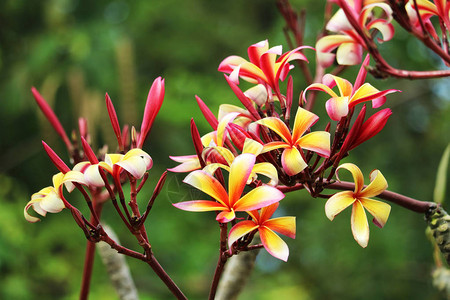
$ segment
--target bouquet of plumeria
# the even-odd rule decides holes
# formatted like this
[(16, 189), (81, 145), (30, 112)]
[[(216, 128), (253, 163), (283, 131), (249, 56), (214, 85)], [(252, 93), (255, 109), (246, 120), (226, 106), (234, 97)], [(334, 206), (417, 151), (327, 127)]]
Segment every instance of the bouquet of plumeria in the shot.
[[(314, 48), (302, 45), (304, 26), (301, 13), (297, 14), (287, 1), (278, 1), (278, 7), (286, 22), (286, 35), (292, 50), (284, 52), (281, 46), (270, 47), (267, 40), (248, 46), (248, 58), (228, 56), (217, 67), (241, 104), (220, 104), (217, 117), (197, 95), (196, 101), (212, 130), (200, 135), (193, 118), (190, 125), (194, 152), (181, 156), (169, 156), (178, 164), (167, 171), (186, 174), (183, 182), (205, 193), (200, 199), (173, 203), (174, 208), (194, 212), (213, 212), (220, 231), (219, 239), (220, 247), (218, 263), (212, 280), (209, 299), (214, 299), (227, 261), (238, 254), (263, 248), (276, 259), (288, 261), (289, 247), (279, 235), (296, 238), (296, 216), (273, 217), (286, 194), (304, 189), (314, 198), (325, 198), (324, 213), (332, 221), (340, 212), (351, 207), (351, 232), (360, 247), (367, 247), (369, 240), (368, 211), (375, 226), (382, 228), (387, 222), (391, 207), (386, 201), (426, 215), (441, 251), (449, 256), (448, 216), (437, 203), (420, 201), (388, 190), (388, 183), (380, 170), (374, 169), (366, 179), (359, 167), (350, 162), (341, 162), (352, 150), (378, 134), (384, 127), (393, 112), (387, 106), (389, 93), (401, 92), (396, 89), (380, 90), (365, 80), (368, 72), (378, 77), (399, 77), (417, 79), (450, 76), (449, 70), (412, 71), (400, 70), (389, 65), (378, 50), (378, 43), (386, 42), (394, 37), (393, 19), (440, 57), (444, 63), (450, 64), (448, 41), (450, 3), (444, 0), (382, 1), (373, 0), (335, 1), (326, 3), (326, 25)], [(90, 136), (84, 118), (79, 121), (80, 138), (69, 138), (52, 110), (36, 89), (32, 91), (38, 105), (66, 145), (73, 164), (71, 168), (43, 141), (44, 149), (59, 172), (53, 176), (53, 184), (32, 195), (24, 210), (25, 218), (30, 222), (40, 221), (29, 213), (30, 208), (42, 216), (68, 209), (88, 240), (81, 298), (87, 299), (95, 243), (103, 241), (119, 253), (141, 260), (149, 265), (178, 300), (187, 298), (157, 261), (145, 228), (150, 211), (165, 182), (167, 172), (162, 174), (145, 208), (139, 207), (137, 198), (146, 182), (153, 163), (151, 156), (142, 148), (164, 99), (164, 79), (158, 77), (151, 85), (139, 132), (135, 127), (120, 126), (112, 101), (106, 93), (106, 106), (117, 141), (117, 151), (109, 152), (103, 148), (94, 152), (89, 143)], [(143, 251), (137, 252), (121, 245), (103, 227), (101, 217), (102, 208), (110, 200), (118, 216), (138, 242)], [(83, 194), (91, 216), (84, 216), (76, 206), (64, 197), (65, 190), (69, 193), (76, 189)], [(294, 81), (290, 73), (296, 63), (305, 77), (306, 87), (299, 95), (294, 96)], [(317, 125), (320, 117), (313, 112), (317, 95), (322, 93), (329, 99), (323, 104), (327, 113), (321, 127)], [(352, 65), (361, 65), (353, 82), (338, 76), (343, 69)], [(307, 67), (307, 56), (316, 53), (315, 71)], [(352, 182), (341, 181), (339, 175), (348, 171), (353, 178)], [(129, 184), (130, 193), (126, 195), (122, 187)], [(243, 90), (242, 80), (250, 87)], [(339, 7), (332, 16), (332, 6)]]

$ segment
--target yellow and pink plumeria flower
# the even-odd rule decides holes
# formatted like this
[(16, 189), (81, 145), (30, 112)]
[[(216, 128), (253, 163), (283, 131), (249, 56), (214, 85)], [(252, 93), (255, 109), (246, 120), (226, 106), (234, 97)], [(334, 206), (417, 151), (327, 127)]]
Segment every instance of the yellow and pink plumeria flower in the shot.
[(277, 149), (283, 148), (284, 150), (281, 157), (281, 161), (283, 168), (288, 175), (292, 176), (297, 174), (307, 167), (300, 149), (312, 150), (322, 156), (328, 157), (330, 154), (330, 133), (323, 131), (312, 132), (305, 135), (304, 134), (310, 127), (316, 123), (319, 118), (318, 116), (300, 107), (299, 107), (296, 114), (292, 134), (285, 123), (278, 118), (270, 117), (259, 120), (255, 123), (268, 127), (280, 136), (283, 141), (276, 141), (270, 142), (264, 145), (263, 153)]
[[(293, 67), (289, 62), (298, 59), (307, 61), (306, 57), (301, 53), (299, 51), (305, 48), (311, 48), (306, 46), (302, 46), (283, 54), (281, 46), (276, 46), (269, 49), (269, 44), (267, 40), (265, 40), (252, 45), (248, 49), (249, 61), (239, 56), (230, 56), (224, 59), (220, 64), (218, 70), (222, 72), (230, 74), (230, 80), (237, 84), (239, 77), (249, 82), (257, 84), (263, 84), (272, 88), (272, 90), (279, 94), (279, 80), (284, 81), (288, 73)], [(280, 56), (278, 60), (276, 56)]]
[(143, 177), (144, 173), (152, 167), (152, 159), (146, 152), (139, 148), (135, 148), (128, 151), (125, 155), (121, 154), (105, 154), (105, 160), (96, 164), (92, 164), (88, 162), (81, 162), (74, 166), (74, 170), (84, 173), (85, 179), (89, 186), (94, 186), (99, 187), (104, 186), (104, 182), (100, 175), (98, 168), (100, 167), (117, 178), (124, 169), (135, 178), (139, 179)]
[(273, 256), (284, 261), (287, 261), (289, 254), (289, 250), (286, 244), (275, 232), (285, 235), (291, 238), (295, 238), (296, 230), (295, 221), (295, 217), (282, 217), (270, 219), (278, 207), (280, 203), (275, 203), (266, 207), (262, 208), (260, 212), (256, 210), (248, 211), (248, 214), (253, 218), (250, 220), (242, 221), (235, 225), (229, 232), (228, 241), (229, 248), (231, 248), (232, 244), (245, 235), (255, 230), (258, 230), (264, 248)]
[[(405, 7), (409, 18), (413, 26), (415, 26), (417, 30), (421, 30), (421, 23), (424, 25), (429, 34), (431, 34), (436, 40), (438, 35), (430, 19), (430, 18), (436, 15), (449, 31), (450, 29), (450, 3), (446, 0), (434, 0), (434, 2), (427, 0), (409, 0)], [(416, 2), (421, 21), (420, 21), (415, 8), (414, 2)]]
[[(308, 90), (315, 90), (325, 92), (332, 97), (326, 102), (326, 109), (329, 116), (332, 120), (338, 121), (349, 113), (349, 110), (358, 104), (367, 101), (372, 101), (372, 107), (377, 108), (381, 106), (385, 103), (387, 94), (400, 91), (399, 90), (391, 89), (380, 91), (368, 83), (363, 83), (367, 73), (365, 68), (369, 63), (369, 59), (368, 55), (361, 67), (354, 86), (347, 80), (337, 76), (329, 74), (326, 74), (323, 79), (323, 83), (314, 83), (306, 88), (303, 94), (303, 98), (305, 101), (305, 95)], [(334, 86), (338, 87), (339, 94), (332, 90)]]
[(46, 216), (47, 212), (54, 213), (59, 212), (66, 207), (62, 198), (62, 190), (64, 183), (69, 192), (73, 191), (74, 186), (71, 182), (75, 182), (80, 184), (87, 185), (84, 176), (81, 172), (74, 171), (70, 171), (65, 174), (61, 172), (54, 175), (52, 179), (53, 182), (53, 186), (45, 187), (38, 192), (33, 194), (30, 201), (27, 204), (24, 209), (24, 216), (27, 221), (32, 223), (40, 221), (40, 219), (29, 214), (28, 210), (31, 206), (35, 211), (35, 212), (44, 217)]
[(364, 208), (374, 217), (373, 221), (375, 225), (381, 228), (385, 225), (389, 216), (391, 208), (388, 204), (370, 198), (378, 195), (385, 191), (388, 185), (386, 180), (379, 170), (372, 171), (370, 175), (370, 184), (364, 188), (364, 180), (362, 172), (356, 165), (350, 163), (346, 163), (338, 167), (337, 172), (341, 169), (345, 169), (351, 172), (355, 183), (355, 190), (339, 192), (330, 197), (326, 203), (325, 208), (326, 216), (332, 221), (334, 217), (350, 205), (352, 205), (351, 224), (352, 232), (355, 239), (359, 245), (365, 248), (368, 244), (369, 238), (369, 226)]
[(235, 219), (237, 211), (247, 211), (256, 210), (284, 199), (284, 194), (277, 189), (273, 187), (266, 185), (259, 186), (242, 196), (245, 186), (255, 164), (256, 156), (249, 153), (245, 153), (236, 157), (230, 167), (228, 186), (228, 193), (218, 180), (208, 173), (202, 170), (192, 171), (184, 180), (184, 182), (202, 191), (210, 196), (217, 201), (205, 200), (198, 200), (175, 203), (174, 206), (182, 210), (198, 212), (207, 211), (220, 211), (216, 218), (218, 222), (225, 223)]
[[(316, 46), (318, 62), (324, 67), (328, 67), (334, 62), (335, 57), (339, 65), (355, 65), (361, 63), (365, 43), (349, 22), (343, 10), (339, 9), (327, 24), (326, 29), (333, 32), (338, 32), (339, 34), (325, 36), (317, 41)], [(390, 23), (392, 19), (392, 11), (388, 4), (377, 1), (347, 1), (360, 26), (369, 37), (371, 29), (380, 32), (382, 37), (377, 39), (380, 42), (389, 41), (394, 36), (394, 27)], [(374, 15), (374, 8), (381, 8), (385, 18), (376, 18)], [(336, 54), (331, 52), (337, 48)]]
[[(248, 179), (247, 184), (249, 184), (253, 181), (257, 179), (257, 174), (263, 175), (269, 178), (270, 180), (267, 184), (275, 187), (278, 183), (278, 174), (276, 169), (271, 163), (265, 162), (261, 162), (259, 163), (255, 163), (253, 167), (250, 175)], [(203, 170), (210, 174), (214, 174), (217, 169), (220, 168), (230, 171), (230, 167), (234, 161), (235, 157), (231, 151), (226, 148), (222, 147), (215, 147), (218, 153), (226, 160), (226, 164), (216, 163), (208, 164)], [(242, 153), (249, 153), (258, 156), (263, 150), (263, 145), (251, 139), (247, 138), (244, 143)]]

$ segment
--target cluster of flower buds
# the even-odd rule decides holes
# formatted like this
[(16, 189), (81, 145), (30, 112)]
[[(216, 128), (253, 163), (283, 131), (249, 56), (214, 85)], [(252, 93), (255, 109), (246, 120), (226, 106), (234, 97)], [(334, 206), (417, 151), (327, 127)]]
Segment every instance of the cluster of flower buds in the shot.
[[(286, 192), (304, 188), (314, 197), (326, 197), (320, 193), (332, 182), (336, 171), (340, 168), (351, 170), (355, 180), (355, 191), (338, 193), (330, 199), (326, 206), (326, 214), (331, 219), (346, 207), (353, 204), (352, 229), (356, 239), (361, 246), (368, 246), (368, 225), (363, 206), (375, 217), (374, 222), (381, 227), (385, 224), (390, 210), (389, 205), (366, 198), (375, 196), (384, 191), (388, 185), (379, 171), (368, 188), (363, 189), (363, 177), (358, 168), (351, 164), (345, 164), (338, 168), (340, 160), (352, 149), (376, 135), (385, 125), (391, 113), (390, 109), (379, 110), (366, 120), (366, 105), (361, 105), (355, 121), (350, 123), (358, 104), (371, 100), (373, 108), (380, 108), (386, 101), (386, 95), (397, 90), (380, 91), (365, 81), (369, 57), (364, 60), (354, 85), (342, 78), (329, 74), (325, 75), (322, 82), (310, 85), (300, 95), (298, 105), (293, 105), (293, 80), (288, 73), (293, 67), (292, 60), (306, 61), (306, 56), (301, 51), (310, 47), (299, 47), (283, 54), (280, 46), (270, 48), (267, 40), (254, 44), (248, 48), (249, 61), (236, 55), (223, 60), (218, 70), (228, 74), (224, 77), (244, 108), (222, 103), (217, 119), (200, 98), (196, 97), (201, 110), (213, 130), (201, 137), (193, 120), (191, 122), (191, 131), (196, 155), (170, 156), (173, 160), (182, 164), (168, 170), (175, 172), (190, 172), (183, 181), (211, 196), (213, 200), (198, 200), (175, 203), (175, 207), (188, 211), (217, 211), (216, 219), (220, 224), (232, 222), (233, 226), (228, 234), (228, 254), (248, 250), (253, 237), (258, 231), (261, 238), (262, 246), (273, 256), (286, 261), (289, 254), (287, 245), (275, 232), (295, 238), (295, 217), (271, 218)], [(319, 117), (305, 108), (306, 91), (325, 91), (330, 97), (325, 106), (331, 120), (323, 130), (312, 130)], [(248, 90), (242, 91), (239, 86), (239, 78), (253, 84)], [(287, 79), (285, 93), (279, 84)], [(290, 124), (291, 109), (295, 114), (294, 121)], [(237, 212), (246, 212), (242, 217), (237, 217)], [(228, 178), (223, 176), (224, 171), (228, 173)], [(246, 188), (248, 193), (241, 196)], [(338, 92), (332, 90), (337, 85)]]
[[(111, 199), (120, 216), (129, 228), (134, 230), (138, 229), (142, 231), (142, 239), (146, 239), (142, 225), (148, 213), (148, 208), (142, 216), (138, 208), (136, 199), (138, 194), (148, 177), (147, 171), (152, 167), (153, 163), (151, 156), (141, 149), (164, 99), (164, 79), (157, 78), (150, 89), (144, 113), (142, 124), (139, 132), (133, 127), (124, 126), (121, 130), (113, 104), (108, 94), (106, 94), (106, 106), (118, 144), (117, 153), (107, 153), (105, 146), (96, 155), (88, 142), (89, 136), (85, 120), (81, 119), (79, 123), (81, 136), (79, 140), (70, 140), (58, 119), (43, 97), (33, 87), (32, 91), (39, 106), (48, 120), (64, 142), (70, 154), (74, 166), (70, 169), (63, 161), (47, 144), (43, 142), (44, 147), (51, 160), (60, 172), (53, 176), (53, 186), (47, 187), (34, 194), (24, 210), (25, 218), (30, 222), (36, 222), (40, 219), (29, 214), (28, 210), (32, 207), (40, 216), (45, 216), (47, 212), (56, 213), (67, 207), (71, 212), (77, 223), (84, 231), (88, 238), (93, 239), (93, 235), (98, 235), (99, 217), (102, 205), (106, 200)], [(69, 193), (73, 191), (75, 187), (82, 193), (90, 209), (91, 215), (91, 221), (87, 220), (74, 205), (65, 199), (63, 192), (64, 184)], [(130, 182), (131, 192), (127, 207), (122, 187), (125, 182)], [(156, 191), (153, 199), (161, 188), (165, 178), (164, 172)], [(121, 207), (116, 200), (116, 194), (118, 194)], [(138, 186), (137, 180), (141, 180)]]

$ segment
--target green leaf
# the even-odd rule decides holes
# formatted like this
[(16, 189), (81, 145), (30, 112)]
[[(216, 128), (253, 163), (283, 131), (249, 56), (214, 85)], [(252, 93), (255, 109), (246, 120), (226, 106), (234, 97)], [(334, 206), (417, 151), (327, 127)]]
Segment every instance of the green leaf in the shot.
[(443, 200), (444, 200), (446, 187), (447, 173), (448, 166), (449, 162), (450, 152), (450, 144), (449, 144), (444, 152), (444, 153), (439, 164), (437, 173), (435, 189), (434, 190), (434, 202), (442, 204)]

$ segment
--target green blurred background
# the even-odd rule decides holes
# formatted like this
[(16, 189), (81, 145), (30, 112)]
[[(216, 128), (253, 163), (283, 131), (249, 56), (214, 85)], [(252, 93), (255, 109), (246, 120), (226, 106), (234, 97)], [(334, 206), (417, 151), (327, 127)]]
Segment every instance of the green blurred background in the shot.
[[(68, 162), (64, 146), (37, 108), (29, 89), (34, 85), (53, 107), (67, 131), (76, 128), (78, 115), (87, 117), (94, 148), (108, 144), (114, 149), (114, 139), (104, 104), (104, 93), (108, 92), (116, 106), (121, 124), (140, 124), (149, 87), (157, 75), (166, 78), (165, 102), (144, 148), (155, 159), (147, 194), (151, 192), (156, 181), (164, 170), (175, 165), (167, 156), (193, 154), (188, 124), (194, 117), (202, 135), (210, 130), (195, 102), (194, 94), (200, 96), (215, 113), (222, 102), (240, 105), (217, 68), (222, 59), (231, 54), (246, 56), (247, 46), (267, 38), (271, 44), (287, 46), (283, 32), (284, 22), (273, 1), (212, 1), (208, 0), (166, 1), (104, 1), (62, 0), (42, 1), (6, 0), (0, 3), (0, 205), (0, 299), (77, 299), (81, 280), (85, 239), (67, 211), (55, 215), (50, 214), (41, 222), (31, 225), (24, 220), (22, 211), (31, 194), (51, 184), (51, 176), (56, 172), (42, 148), (40, 140), (44, 140)], [(324, 216), (324, 199), (311, 199), (305, 192), (295, 192), (282, 201), (282, 214), (297, 216), (297, 236), (295, 240), (286, 239), (291, 252), (288, 263), (280, 262), (263, 251), (259, 254), (256, 267), (240, 299), (440, 299), (441, 295), (432, 287), (430, 272), (433, 268), (432, 249), (424, 234), (425, 224), (422, 216), (394, 205), (387, 226), (382, 231), (372, 225), (369, 246), (362, 250), (353, 239), (350, 228), (350, 211), (346, 211), (331, 222)], [(441, 154), (449, 141), (450, 85), (447, 79), (423, 81), (390, 80), (378, 81), (369, 76), (368, 80), (379, 88), (397, 88), (404, 92), (389, 95), (387, 104), (394, 113), (383, 132), (351, 153), (345, 161), (357, 163), (366, 175), (373, 169), (380, 169), (389, 181), (390, 189), (418, 199), (431, 200), (436, 170)], [(195, 214), (176, 210), (170, 202), (193, 199), (195, 193), (182, 185), (183, 174), (169, 174), (165, 189), (157, 200), (148, 222), (150, 241), (161, 263), (190, 299), (206, 299), (218, 252), (218, 228), (212, 213)], [(416, 41), (411, 39), (399, 29), (394, 41), (381, 46), (389, 62), (404, 69), (425, 69), (443, 67)], [(139, 261), (128, 259), (141, 299), (170, 299), (171, 295), (147, 266)], [(295, 8), (307, 8), (306, 44), (313, 45), (322, 25), (324, 1), (292, 1)], [(90, 299), (118, 299), (97, 256)], [(133, 239), (126, 235), (126, 228), (119, 222), (110, 206), (106, 205), (104, 218), (119, 234), (123, 243), (134, 249), (139, 249)], [(296, 95), (306, 86), (296, 68), (293, 73)], [(72, 194), (69, 199), (87, 213), (80, 198)], [(345, 76), (352, 82), (358, 67), (346, 69)], [(324, 98), (319, 98), (316, 113), (324, 115)], [(305, 51), (313, 64), (314, 55)], [(146, 196), (139, 200), (145, 206)]]

